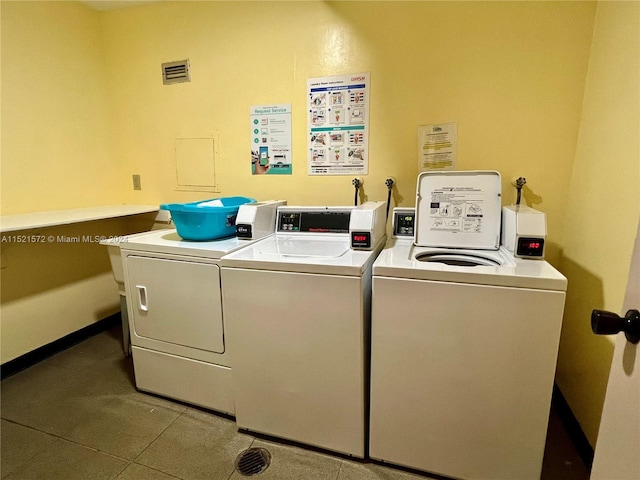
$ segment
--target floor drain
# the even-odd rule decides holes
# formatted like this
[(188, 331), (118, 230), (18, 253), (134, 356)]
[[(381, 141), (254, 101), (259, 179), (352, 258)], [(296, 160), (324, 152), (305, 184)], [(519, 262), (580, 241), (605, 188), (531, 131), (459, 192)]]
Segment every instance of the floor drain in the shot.
[(270, 464), (271, 454), (265, 448), (250, 448), (240, 453), (236, 459), (236, 467), (240, 474), (244, 476), (251, 476), (256, 475), (266, 470)]

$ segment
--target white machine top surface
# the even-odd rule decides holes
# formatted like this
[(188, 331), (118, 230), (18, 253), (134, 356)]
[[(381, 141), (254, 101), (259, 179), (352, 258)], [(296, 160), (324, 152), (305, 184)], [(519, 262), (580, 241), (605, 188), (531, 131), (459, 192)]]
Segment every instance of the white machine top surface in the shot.
[[(498, 286), (566, 291), (567, 279), (546, 261), (515, 258), (503, 247), (496, 251), (489, 251), (435, 248), (415, 246), (410, 239), (392, 239), (374, 262), (373, 277), (388, 277)], [(447, 253), (452, 259), (462, 258), (471, 259), (475, 257), (482, 257), (488, 260), (486, 263), (497, 262), (493, 265), (462, 266), (443, 263), (436, 261), (422, 261), (416, 258), (432, 257)]]
[(334, 241), (305, 237), (307, 238), (293, 238), (280, 236), (270, 245), (263, 248), (261, 252), (268, 255), (278, 255), (287, 258), (293, 257), (316, 258), (337, 258), (342, 256), (350, 250), (349, 242), (338, 238)]
[(501, 178), (499, 173), (494, 171), (436, 171), (421, 173), (418, 178), (416, 206), (415, 245), (433, 247), (479, 249), (497, 250), (500, 245), (501, 205)]
[(226, 267), (293, 272), (348, 275), (361, 275), (375, 259), (382, 246), (370, 251), (354, 250), (350, 248), (349, 234), (331, 234), (297, 233), (295, 234), (277, 234), (264, 238), (248, 247), (223, 257), (221, 261), (221, 267)]
[(224, 255), (256, 242), (257, 240), (240, 239), (235, 236), (216, 240), (199, 242), (200, 241), (187, 241), (182, 239), (174, 228), (170, 230), (162, 230), (152, 231), (145, 234), (137, 234), (130, 237), (126, 237), (120, 241), (120, 245), (121, 249), (147, 252), (182, 255), (186, 255), (201, 258), (219, 259)]

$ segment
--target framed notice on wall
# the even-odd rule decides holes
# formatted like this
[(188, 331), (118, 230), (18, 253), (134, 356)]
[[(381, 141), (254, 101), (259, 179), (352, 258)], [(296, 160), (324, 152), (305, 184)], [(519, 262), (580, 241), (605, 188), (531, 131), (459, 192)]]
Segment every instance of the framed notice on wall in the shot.
[(347, 175), (368, 173), (369, 91), (369, 73), (363, 73), (307, 79), (308, 115), (308, 175)]

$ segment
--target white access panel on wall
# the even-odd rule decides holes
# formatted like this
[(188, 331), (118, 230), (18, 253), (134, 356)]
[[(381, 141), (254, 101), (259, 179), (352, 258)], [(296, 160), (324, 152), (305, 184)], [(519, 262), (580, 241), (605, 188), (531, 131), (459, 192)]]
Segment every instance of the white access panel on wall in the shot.
[[(131, 288), (133, 307), (132, 328), (138, 336), (151, 339), (217, 353), (224, 353), (224, 346), (219, 266), (214, 264), (129, 255), (127, 259), (127, 273)], [(176, 297), (187, 301), (176, 302)], [(178, 279), (189, 279), (188, 283)]]
[(432, 247), (481, 249), (497, 250), (500, 245), (501, 207), (501, 177), (497, 171), (435, 171), (422, 173), (418, 176), (416, 207), (415, 244), (419, 246)]

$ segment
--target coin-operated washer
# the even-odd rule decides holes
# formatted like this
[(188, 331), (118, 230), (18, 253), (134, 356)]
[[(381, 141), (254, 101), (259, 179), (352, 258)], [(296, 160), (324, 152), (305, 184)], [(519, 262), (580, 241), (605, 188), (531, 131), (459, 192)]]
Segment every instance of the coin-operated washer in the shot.
[(365, 445), (371, 282), (371, 267), (385, 240), (385, 202), (369, 202), (356, 207), (282, 207), (278, 209), (276, 234), (222, 258), (223, 301), (229, 350), (233, 364), (233, 381), (237, 425), (241, 428), (359, 457), (364, 457)]
[(373, 268), (371, 367), (370, 458), (443, 475), (470, 480), (540, 479), (567, 280), (546, 261), (516, 258), (500, 245), (500, 175), (496, 172), (425, 172), (418, 177), (414, 242), (394, 238), (378, 257)]
[(223, 255), (244, 248), (273, 233), (277, 206), (286, 205), (286, 201), (269, 201), (239, 206), (236, 219), (237, 236), (208, 241), (188, 241), (181, 238), (175, 229), (159, 231), (133, 236), (120, 244), (124, 275), (131, 334), (131, 345), (136, 385), (138, 389), (233, 415), (235, 411), (231, 380), (231, 364), (227, 350), (221, 295), (220, 259)]

